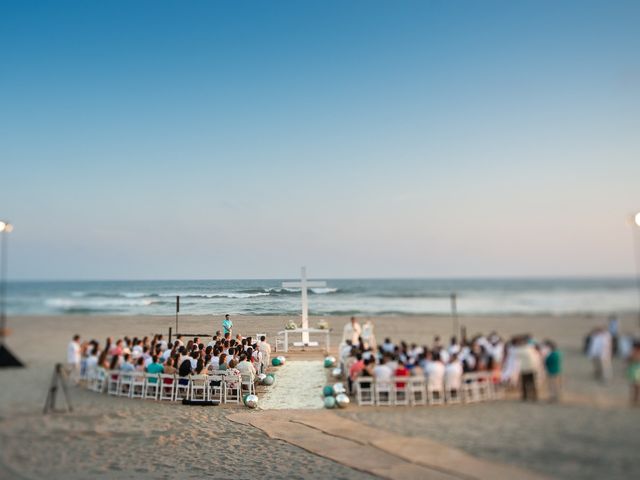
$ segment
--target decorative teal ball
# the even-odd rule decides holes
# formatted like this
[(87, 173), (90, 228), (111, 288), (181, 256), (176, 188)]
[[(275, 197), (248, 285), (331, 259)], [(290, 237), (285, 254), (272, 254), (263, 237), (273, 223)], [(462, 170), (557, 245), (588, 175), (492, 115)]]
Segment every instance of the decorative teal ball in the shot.
[(324, 366), (325, 368), (329, 368), (333, 367), (336, 361), (335, 357), (331, 356), (327, 356), (324, 360)]
[(275, 380), (273, 376), (269, 375), (267, 375), (263, 381), (263, 384), (268, 386), (273, 385), (273, 384)]
[(249, 394), (244, 394), (242, 398), (243, 404), (246, 405), (247, 403), (247, 397), (249, 397)]
[(281, 365), (284, 365), (286, 361), (286, 358), (283, 356), (279, 356), (277, 357), (279, 360)]
[(324, 404), (325, 408), (331, 409), (335, 407), (336, 403), (336, 401), (334, 397), (332, 396), (326, 396), (324, 400)]
[(328, 385), (323, 388), (323, 395), (326, 397), (333, 396), (334, 393), (333, 388), (333, 387)]
[(273, 358), (271, 362), (272, 364), (272, 366), (280, 366), (281, 364), (281, 360), (277, 357), (275, 358)]

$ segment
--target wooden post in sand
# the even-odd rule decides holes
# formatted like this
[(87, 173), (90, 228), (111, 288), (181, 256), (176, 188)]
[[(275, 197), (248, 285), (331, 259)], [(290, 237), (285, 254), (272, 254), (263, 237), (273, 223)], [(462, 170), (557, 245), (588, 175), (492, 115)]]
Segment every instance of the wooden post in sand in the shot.
[(7, 236), (13, 229), (13, 225), (6, 221), (0, 221), (0, 313), (0, 367), (24, 367), (23, 363), (11, 352), (5, 344), (5, 338), (9, 332), (7, 328), (6, 305), (6, 283), (8, 255), (8, 240)]
[(454, 336), (458, 337), (459, 333), (459, 322), (457, 310), (457, 295), (454, 291), (450, 294), (451, 306), (451, 311), (453, 322), (453, 332)]

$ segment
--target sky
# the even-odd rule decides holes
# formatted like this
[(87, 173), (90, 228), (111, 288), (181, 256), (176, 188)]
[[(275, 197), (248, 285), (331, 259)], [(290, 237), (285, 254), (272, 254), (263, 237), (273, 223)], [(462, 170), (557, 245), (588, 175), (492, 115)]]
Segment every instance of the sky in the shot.
[(305, 264), (313, 277), (468, 277), (632, 275), (633, 271), (632, 229), (625, 221), (640, 205), (640, 1), (589, 1), (257, 1), (6, 1), (0, 2), (0, 216), (15, 224), (9, 242), (11, 279), (113, 279), (290, 278)]

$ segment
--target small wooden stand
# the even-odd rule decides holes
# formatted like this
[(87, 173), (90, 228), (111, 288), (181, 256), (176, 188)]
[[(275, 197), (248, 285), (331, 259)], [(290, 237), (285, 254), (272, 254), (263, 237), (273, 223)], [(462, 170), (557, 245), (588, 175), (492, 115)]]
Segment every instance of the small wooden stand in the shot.
[[(70, 400), (66, 384), (67, 376), (63, 368), (62, 364), (58, 363), (55, 366), (54, 371), (45, 404), (43, 413), (46, 414), (52, 412), (54, 413), (59, 412), (72, 412), (73, 410)], [(56, 410), (55, 405), (58, 386), (61, 386), (65, 398), (66, 408), (65, 410)]]

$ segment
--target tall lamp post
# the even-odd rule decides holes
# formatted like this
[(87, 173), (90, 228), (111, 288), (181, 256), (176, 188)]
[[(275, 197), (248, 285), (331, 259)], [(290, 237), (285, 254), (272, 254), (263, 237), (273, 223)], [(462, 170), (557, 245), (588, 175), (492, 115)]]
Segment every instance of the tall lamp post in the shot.
[(635, 257), (636, 284), (638, 295), (638, 319), (640, 322), (640, 211), (631, 217), (632, 234), (633, 246)]
[(6, 295), (7, 259), (7, 250), (8, 248), (7, 235), (13, 231), (13, 225), (6, 221), (0, 221), (0, 287), (0, 367), (22, 367), (23, 363), (13, 355), (5, 344), (5, 338), (8, 333), (6, 325), (7, 321), (6, 314)]

